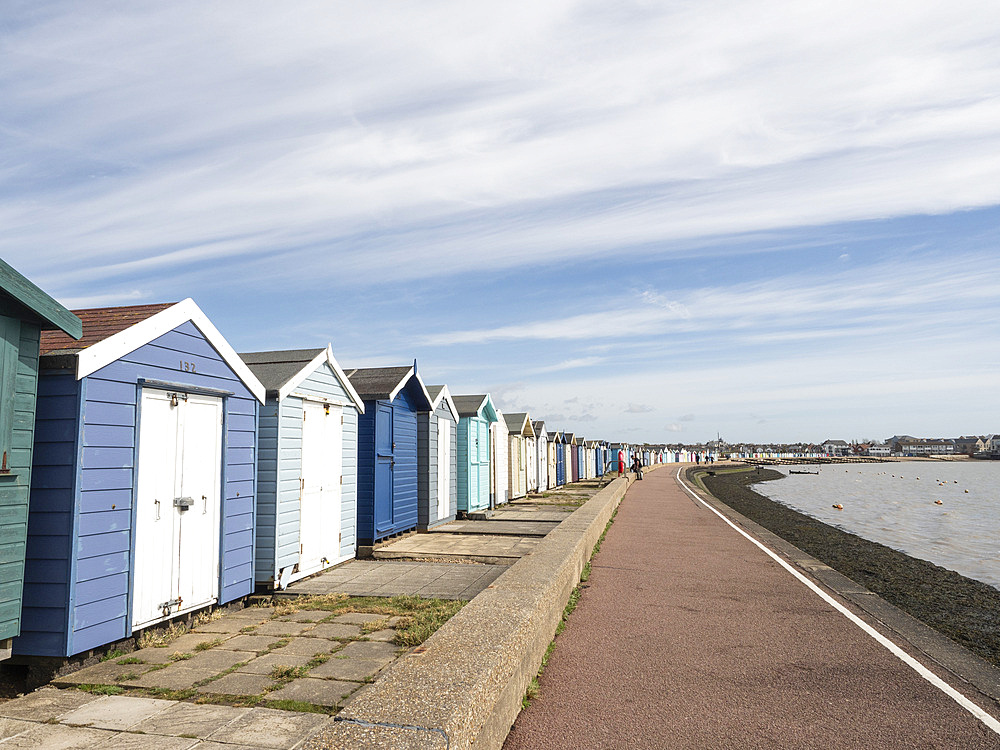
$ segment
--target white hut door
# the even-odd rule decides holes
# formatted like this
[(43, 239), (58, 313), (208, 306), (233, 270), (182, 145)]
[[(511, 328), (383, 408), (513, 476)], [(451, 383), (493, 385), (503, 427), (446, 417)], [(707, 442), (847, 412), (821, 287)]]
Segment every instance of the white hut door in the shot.
[(320, 403), (305, 401), (303, 405), (302, 468), (300, 503), (300, 572), (315, 570), (339, 560), (340, 534), (342, 444), (341, 407), (328, 406)]
[(182, 448), (179, 482), (180, 488), (179, 497), (190, 498), (191, 506), (186, 510), (178, 510), (179, 534), (177, 555), (178, 589), (182, 609), (204, 606), (217, 600), (220, 562), (219, 548), (221, 500), (222, 402), (220, 398), (188, 394), (187, 401), (180, 401), (179, 414), (182, 438)]
[(446, 418), (438, 418), (438, 445), (437, 455), (438, 459), (437, 476), (437, 520), (449, 517), (450, 484), (450, 473), (451, 457), (450, 453), (451, 441), (451, 424)]
[(219, 574), (219, 518), (220, 514), (222, 402), (219, 398), (143, 389), (140, 402), (140, 426), (136, 501), (135, 562), (133, 585), (133, 630), (181, 612), (210, 604), (217, 598)]

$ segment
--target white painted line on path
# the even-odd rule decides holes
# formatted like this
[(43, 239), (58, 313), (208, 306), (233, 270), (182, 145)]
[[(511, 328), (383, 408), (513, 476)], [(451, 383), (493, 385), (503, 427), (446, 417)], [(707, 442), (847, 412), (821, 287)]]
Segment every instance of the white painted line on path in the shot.
[(759, 548), (815, 593), (930, 683), (940, 690), (997, 734), (1000, 735), (1000, 722), (953, 687), (925, 667), (918, 661), (830, 596), (776, 553), (735, 524), (722, 513), (707, 503), (690, 488), (681, 477), (682, 469), (678, 469), (676, 479), (683, 489), (696, 500), (717, 515), (727, 524)]

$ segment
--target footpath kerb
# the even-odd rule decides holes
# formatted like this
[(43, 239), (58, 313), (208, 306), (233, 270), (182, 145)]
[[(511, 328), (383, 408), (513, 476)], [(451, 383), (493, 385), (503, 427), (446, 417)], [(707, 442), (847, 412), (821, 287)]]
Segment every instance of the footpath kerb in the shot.
[(631, 482), (631, 475), (613, 480), (545, 537), (531, 554), (518, 561), (418, 648), (395, 663), (382, 677), (304, 744), (304, 750), (336, 750), (362, 747), (407, 750), (443, 750), (501, 748), (517, 715), (529, 683), (535, 677), (567, 603), (594, 548)]

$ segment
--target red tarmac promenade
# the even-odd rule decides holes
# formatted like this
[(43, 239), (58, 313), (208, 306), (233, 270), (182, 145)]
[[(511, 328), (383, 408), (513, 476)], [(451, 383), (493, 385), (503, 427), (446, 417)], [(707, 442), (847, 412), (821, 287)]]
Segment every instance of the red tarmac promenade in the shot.
[[(664, 467), (631, 486), (593, 566), (589, 582), (556, 645), (540, 683), (542, 692), (518, 718), (506, 742), (505, 750), (613, 748), (863, 748), (867, 750), (927, 748), (957, 749), (1000, 748), (1000, 735), (890, 652), (679, 485), (676, 468)], [(937, 670), (954, 687), (956, 680)]]

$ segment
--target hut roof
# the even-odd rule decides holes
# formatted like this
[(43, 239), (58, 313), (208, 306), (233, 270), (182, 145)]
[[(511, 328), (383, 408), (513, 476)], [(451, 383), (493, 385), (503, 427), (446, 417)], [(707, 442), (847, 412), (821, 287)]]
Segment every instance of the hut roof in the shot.
[(525, 437), (534, 437), (534, 432), (532, 428), (530, 420), (526, 412), (518, 413), (504, 413), (504, 419), (510, 433), (515, 433)]
[(76, 341), (58, 332), (43, 332), (40, 344), (41, 357), (58, 367), (75, 366), (77, 380), (81, 379), (187, 322), (191, 322), (250, 391), (263, 403), (265, 396), (265, 388), (231, 346), (191, 298), (179, 302), (122, 307), (94, 308), (74, 311), (83, 324), (82, 336)]
[(0, 258), (0, 292), (14, 300), (34, 316), (41, 320), (43, 329), (57, 328), (72, 338), (78, 338), (81, 334), (81, 322), (76, 316), (29, 280), (6, 263)]
[(475, 395), (457, 395), (452, 398), (461, 417), (481, 417), (493, 422), (497, 420), (496, 409), (489, 394), (477, 394)]
[(87, 348), (112, 336), (177, 304), (173, 302), (143, 305), (82, 309), (71, 312), (80, 319), (82, 326), (81, 336), (75, 339), (63, 332), (55, 330), (42, 331), (40, 341), (40, 355), (73, 352)]
[(361, 398), (368, 400), (393, 400), (407, 385), (411, 380), (415, 380), (423, 399), (424, 403), (418, 404), (418, 411), (430, 410), (432, 401), (421, 379), (414, 366), (404, 367), (356, 368), (347, 371), (347, 376)]
[(432, 411), (436, 410), (440, 404), (442, 400), (445, 400), (456, 422), (460, 419), (459, 413), (456, 405), (446, 385), (431, 385), (426, 387), (427, 392), (431, 399)]
[(332, 351), (332, 345), (322, 348), (240, 353), (240, 356), (257, 378), (263, 383), (268, 395), (283, 400), (311, 374), (321, 363), (326, 362), (331, 368), (353, 404), (360, 412), (364, 412), (363, 401), (334, 357)]

